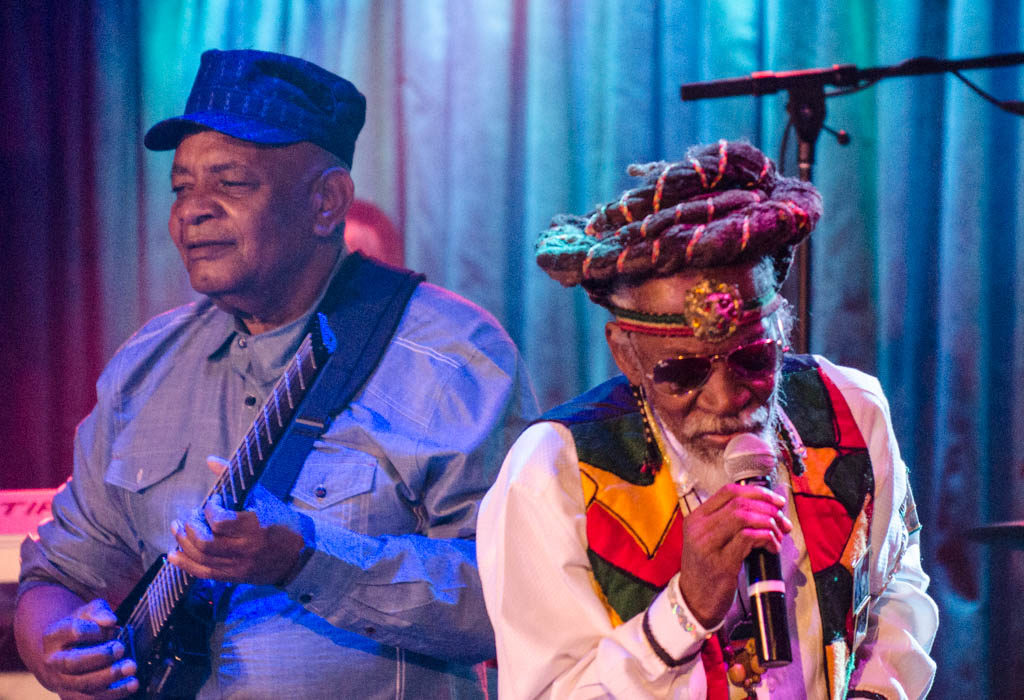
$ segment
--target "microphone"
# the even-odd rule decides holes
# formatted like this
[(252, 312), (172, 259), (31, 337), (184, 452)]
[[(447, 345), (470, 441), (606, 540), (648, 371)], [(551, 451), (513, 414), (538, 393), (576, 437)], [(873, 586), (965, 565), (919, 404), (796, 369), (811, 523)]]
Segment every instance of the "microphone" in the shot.
[[(748, 591), (754, 624), (756, 652), (763, 667), (778, 667), (791, 663), (792, 659), (785, 601), (785, 585), (782, 579), (780, 557), (762, 548), (755, 548), (745, 559), (748, 581)], [(772, 478), (777, 462), (774, 450), (765, 440), (755, 434), (745, 433), (731, 438), (724, 451), (724, 468), (730, 479), (740, 484), (749, 484), (772, 488)]]

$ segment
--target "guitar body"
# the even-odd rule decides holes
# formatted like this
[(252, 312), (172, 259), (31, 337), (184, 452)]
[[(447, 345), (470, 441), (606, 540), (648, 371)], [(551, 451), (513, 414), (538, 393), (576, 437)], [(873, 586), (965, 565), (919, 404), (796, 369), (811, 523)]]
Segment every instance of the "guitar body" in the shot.
[(187, 595), (176, 604), (169, 618), (154, 636), (130, 622), (131, 613), (140, 603), (154, 579), (167, 564), (162, 556), (149, 569), (115, 613), (121, 628), (119, 638), (126, 646), (126, 656), (136, 660), (139, 689), (132, 699), (155, 698), (169, 700), (173, 698), (194, 698), (210, 674), (210, 654), (208, 640), (214, 624), (214, 583), (206, 581), (196, 581), (189, 588)]

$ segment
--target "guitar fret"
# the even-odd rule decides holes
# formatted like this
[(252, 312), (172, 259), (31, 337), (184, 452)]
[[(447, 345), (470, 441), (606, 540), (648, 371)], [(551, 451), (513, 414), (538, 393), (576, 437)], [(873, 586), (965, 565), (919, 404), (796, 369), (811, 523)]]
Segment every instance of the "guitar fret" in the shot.
[(184, 591), (183, 582), (180, 575), (180, 570), (172, 569), (170, 579), (173, 596), (177, 601)]
[(255, 440), (257, 449), (257, 454), (258, 458), (261, 463), (263, 462), (263, 456), (259, 438), (258, 427), (258, 419), (256, 424), (257, 432), (255, 436)]
[(229, 507), (234, 505), (238, 503), (238, 499), (233, 480), (230, 473), (227, 476), (227, 482), (231, 489), (231, 493), (232, 499)]
[(153, 608), (154, 612), (153, 616), (155, 621), (158, 626), (161, 626), (163, 622), (163, 609), (164, 597), (162, 587), (162, 578), (158, 575), (155, 581), (156, 586), (154, 590), (153, 601), (154, 603)]
[(153, 636), (155, 636), (158, 632), (157, 622), (154, 608), (155, 602), (152, 595), (147, 600), (148, 605), (147, 605), (149, 612), (150, 624)]
[(173, 581), (172, 576), (168, 575), (164, 577), (165, 583), (165, 600), (164, 605), (165, 613), (165, 621), (169, 618), (173, 610), (176, 599), (175, 592), (173, 586)]
[(249, 439), (249, 433), (247, 432), (245, 436), (244, 441), (246, 452), (247, 462), (250, 475), (255, 476), (255, 473), (253, 467), (252, 458)]
[(161, 623), (165, 623), (169, 615), (168, 610), (168, 601), (167, 578), (161, 571), (160, 582), (160, 605)]
[(166, 578), (167, 594), (167, 615), (169, 616), (173, 610), (177, 600), (177, 593), (173, 569), (169, 569)]
[(143, 619), (146, 614), (146, 610), (142, 604), (148, 594), (148, 588), (147, 592), (142, 595), (138, 604), (129, 616), (128, 623), (135, 626), (137, 628), (143, 625)]
[(160, 604), (161, 624), (163, 624), (167, 619), (169, 615), (168, 608), (168, 593), (166, 576), (161, 575), (160, 580)]
[(286, 396), (289, 405), (289, 409), (293, 411), (295, 407), (291, 393), (291, 388), (290, 384), (289, 371), (287, 370), (283, 373), (283, 377), (285, 388)]
[(245, 477), (244, 473), (239, 469), (233, 472), (233, 477), (237, 477), (238, 489), (241, 493), (245, 494), (248, 490), (248, 485), (246, 484)]
[(166, 580), (167, 584), (167, 615), (170, 616), (178, 600), (178, 592), (176, 589), (176, 584), (173, 569), (172, 569), (167, 572)]
[(284, 426), (281, 416), (281, 411), (277, 389), (276, 386), (273, 392), (274, 401), (277, 414), (277, 420), (279, 428), (283, 428)]
[(269, 416), (267, 412), (267, 408), (266, 403), (263, 408), (264, 422), (264, 426), (267, 438), (268, 443), (268, 447), (274, 444), (271, 434), (270, 429), (270, 420)]
[(158, 582), (156, 582), (151, 590), (147, 607), (148, 609), (148, 616), (150, 620), (150, 624), (156, 626), (159, 630), (159, 593)]
[(157, 585), (156, 589), (154, 593), (155, 613), (154, 617), (159, 627), (163, 625), (163, 612), (164, 598), (162, 586), (162, 579), (158, 577), (156, 581)]

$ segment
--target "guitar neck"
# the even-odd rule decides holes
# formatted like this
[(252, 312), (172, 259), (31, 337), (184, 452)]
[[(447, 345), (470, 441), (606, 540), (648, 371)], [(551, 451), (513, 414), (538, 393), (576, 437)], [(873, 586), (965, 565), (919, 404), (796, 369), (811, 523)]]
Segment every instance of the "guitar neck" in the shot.
[[(305, 397), (334, 349), (334, 343), (324, 317), (318, 314), (311, 333), (307, 335), (230, 459), (228, 465), (202, 504), (219, 497), (224, 507), (238, 511), (244, 508), (246, 500), (266, 468), (271, 457)], [(131, 641), (137, 658), (150, 655), (158, 636), (196, 579), (192, 575), (168, 562), (164, 556), (153, 565), (118, 610), (123, 642)]]
[(279, 441), (294, 417), (295, 413), (327, 358), (327, 352), (318, 353), (311, 333), (303, 342), (295, 356), (278, 381), (229, 461), (228, 465), (207, 497), (207, 501), (219, 495), (225, 507), (237, 511), (243, 509), (246, 499), (263, 473)]

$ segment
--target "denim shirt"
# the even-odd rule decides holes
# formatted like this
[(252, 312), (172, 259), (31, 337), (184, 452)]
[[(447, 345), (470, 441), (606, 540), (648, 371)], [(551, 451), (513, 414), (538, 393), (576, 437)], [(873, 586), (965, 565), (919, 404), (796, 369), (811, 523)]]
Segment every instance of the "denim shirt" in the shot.
[[(492, 316), (459, 297), (431, 284), (419, 285), (377, 370), (346, 410), (336, 418), (305, 461), (292, 492), (291, 506), (309, 515), (315, 523), (315, 553), (287, 587), (231, 585), (219, 600), (210, 646), (214, 670), (199, 697), (278, 698), (284, 688), (303, 697), (471, 697), (480, 695), (480, 682), (471, 664), (494, 657), (493, 635), (483, 602), (473, 543), (479, 501), (495, 477), (508, 446), (536, 413), (536, 402), (516, 347)], [(216, 479), (205, 463), (208, 455), (231, 455), (300, 342), (308, 315), (284, 327), (256, 336), (247, 335), (237, 321), (205, 299), (153, 318), (118, 351), (97, 383), (98, 403), (76, 432), (73, 476), (53, 501), (53, 520), (39, 528), (39, 541), (23, 545), (22, 590), (38, 581), (59, 582), (84, 597), (120, 601), (154, 560), (175, 545), (169, 522), (186, 518), (207, 496)]]

